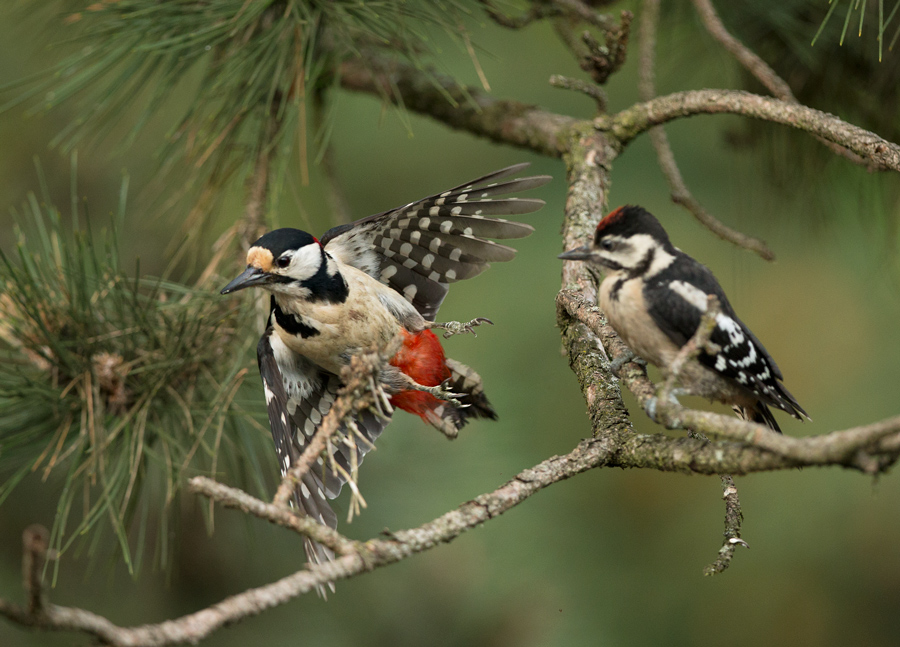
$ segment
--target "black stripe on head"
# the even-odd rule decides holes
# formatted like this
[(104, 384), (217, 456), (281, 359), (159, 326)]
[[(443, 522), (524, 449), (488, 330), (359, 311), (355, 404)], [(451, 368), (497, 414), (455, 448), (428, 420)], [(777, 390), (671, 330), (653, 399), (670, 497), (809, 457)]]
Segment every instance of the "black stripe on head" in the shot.
[(274, 258), (277, 258), (286, 251), (299, 249), (313, 243), (318, 243), (317, 239), (310, 234), (301, 230), (289, 228), (282, 228), (267, 233), (254, 242), (251, 247), (262, 247), (272, 252)]
[(616, 209), (603, 218), (597, 226), (594, 236), (594, 244), (598, 245), (603, 236), (614, 235), (626, 238), (638, 234), (648, 234), (661, 243), (667, 251), (671, 250), (672, 246), (667, 233), (657, 219), (650, 213), (641, 207), (632, 205), (626, 205)]

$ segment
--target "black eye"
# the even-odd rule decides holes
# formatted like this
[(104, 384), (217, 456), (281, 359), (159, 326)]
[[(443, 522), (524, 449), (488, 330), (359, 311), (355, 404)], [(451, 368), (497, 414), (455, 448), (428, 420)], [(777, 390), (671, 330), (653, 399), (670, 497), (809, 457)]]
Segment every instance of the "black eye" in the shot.
[(612, 251), (616, 246), (615, 242), (610, 239), (606, 238), (599, 241), (599, 247), (606, 251)]
[(290, 264), (291, 258), (289, 255), (281, 255), (276, 261), (276, 265), (280, 268), (286, 268)]

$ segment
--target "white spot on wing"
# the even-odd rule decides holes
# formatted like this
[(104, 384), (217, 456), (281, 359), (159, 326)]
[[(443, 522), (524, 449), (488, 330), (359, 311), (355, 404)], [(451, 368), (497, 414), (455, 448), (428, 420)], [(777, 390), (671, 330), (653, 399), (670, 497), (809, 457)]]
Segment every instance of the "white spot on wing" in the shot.
[(668, 284), (670, 289), (695, 308), (702, 312), (706, 312), (708, 304), (707, 299), (707, 294), (695, 286), (683, 281), (673, 281)]
[(275, 397), (274, 393), (269, 387), (267, 381), (263, 379), (264, 392), (267, 405), (270, 404)]

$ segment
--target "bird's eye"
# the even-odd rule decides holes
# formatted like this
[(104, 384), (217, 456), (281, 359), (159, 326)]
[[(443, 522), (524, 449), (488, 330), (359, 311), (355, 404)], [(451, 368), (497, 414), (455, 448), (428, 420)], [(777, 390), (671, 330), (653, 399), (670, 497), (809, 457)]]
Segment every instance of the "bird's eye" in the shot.
[(280, 268), (286, 268), (290, 264), (291, 258), (289, 255), (281, 255), (276, 261), (276, 265)]
[(603, 250), (608, 251), (612, 251), (616, 246), (614, 241), (607, 238), (600, 241), (599, 245)]

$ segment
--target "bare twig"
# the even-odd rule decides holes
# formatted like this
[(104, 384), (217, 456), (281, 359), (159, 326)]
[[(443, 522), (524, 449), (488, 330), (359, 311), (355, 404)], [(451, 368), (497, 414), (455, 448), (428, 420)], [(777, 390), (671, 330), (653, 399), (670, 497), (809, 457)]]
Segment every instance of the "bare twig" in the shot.
[[(650, 129), (649, 136), (656, 152), (660, 167), (669, 185), (672, 200), (686, 208), (702, 224), (721, 239), (754, 252), (767, 260), (774, 260), (774, 254), (763, 241), (729, 227), (707, 212), (689, 191), (677, 164), (667, 136), (663, 128), (659, 126)], [(639, 46), (639, 79), (638, 84), (639, 94), (642, 100), (648, 101), (656, 97), (655, 82), (655, 44), (659, 10), (659, 0), (645, 0), (641, 16)]]
[(732, 475), (720, 475), (723, 489), (723, 497), (726, 506), (724, 540), (716, 560), (704, 569), (704, 574), (710, 576), (720, 573), (727, 569), (737, 547), (742, 546), (749, 549), (748, 543), (741, 538), (742, 514), (738, 492)]
[(797, 102), (788, 84), (761, 58), (732, 35), (725, 27), (712, 4), (711, 0), (693, 0), (694, 5), (708, 32), (749, 72), (776, 97), (788, 102)]
[[(799, 104), (788, 85), (768, 64), (731, 34), (723, 24), (710, 0), (693, 0), (696, 9), (709, 33), (749, 72), (777, 98), (790, 103)], [(836, 154), (871, 170), (885, 170), (887, 167), (863, 158), (837, 143), (826, 140), (822, 142)]]
[(561, 15), (565, 9), (553, 3), (537, 2), (532, 2), (530, 8), (525, 12), (518, 16), (509, 16), (498, 10), (490, 0), (480, 0), (490, 18), (499, 25), (509, 29), (520, 29), (538, 20), (550, 17)]
[(38, 616), (43, 613), (45, 605), (45, 595), (42, 584), (42, 578), (46, 561), (49, 544), (49, 535), (47, 529), (40, 525), (36, 524), (28, 527), (23, 534), (23, 579), (27, 602), (27, 613), (32, 616)]
[(353, 548), (354, 543), (333, 529), (321, 524), (306, 516), (300, 516), (286, 507), (262, 501), (241, 490), (224, 485), (206, 477), (194, 477), (189, 481), (190, 491), (205, 496), (229, 508), (233, 508), (297, 532), (326, 546), (338, 554), (345, 554)]
[(704, 350), (713, 356), (721, 350), (711, 342), (711, 336), (716, 327), (716, 318), (721, 312), (720, 303), (715, 295), (707, 295), (707, 306), (701, 317), (700, 322), (693, 336), (681, 348), (668, 368), (668, 374), (659, 389), (656, 397), (660, 400), (669, 400), (682, 371), (686, 363), (696, 358)]
[(607, 108), (607, 96), (605, 90), (600, 86), (580, 79), (576, 79), (560, 75), (552, 75), (549, 80), (550, 85), (558, 88), (570, 90), (582, 93), (592, 98), (596, 103), (598, 108), (598, 112), (605, 112)]
[[(720, 348), (711, 342), (711, 336), (716, 326), (717, 317), (721, 311), (720, 303), (714, 295), (708, 295), (706, 308), (697, 329), (692, 337), (679, 351), (673, 361), (662, 385), (657, 389), (654, 404), (661, 400), (669, 400), (675, 385), (686, 363), (694, 359), (703, 351), (713, 354), (720, 352)], [(725, 540), (716, 561), (703, 570), (706, 575), (712, 575), (726, 570), (730, 564), (734, 551), (738, 545), (749, 547), (740, 537), (742, 517), (738, 493), (733, 477), (729, 474), (720, 474), (723, 487), (723, 497), (726, 503), (725, 526)], [(709, 443), (707, 436), (695, 431), (689, 431), (688, 436)]]

